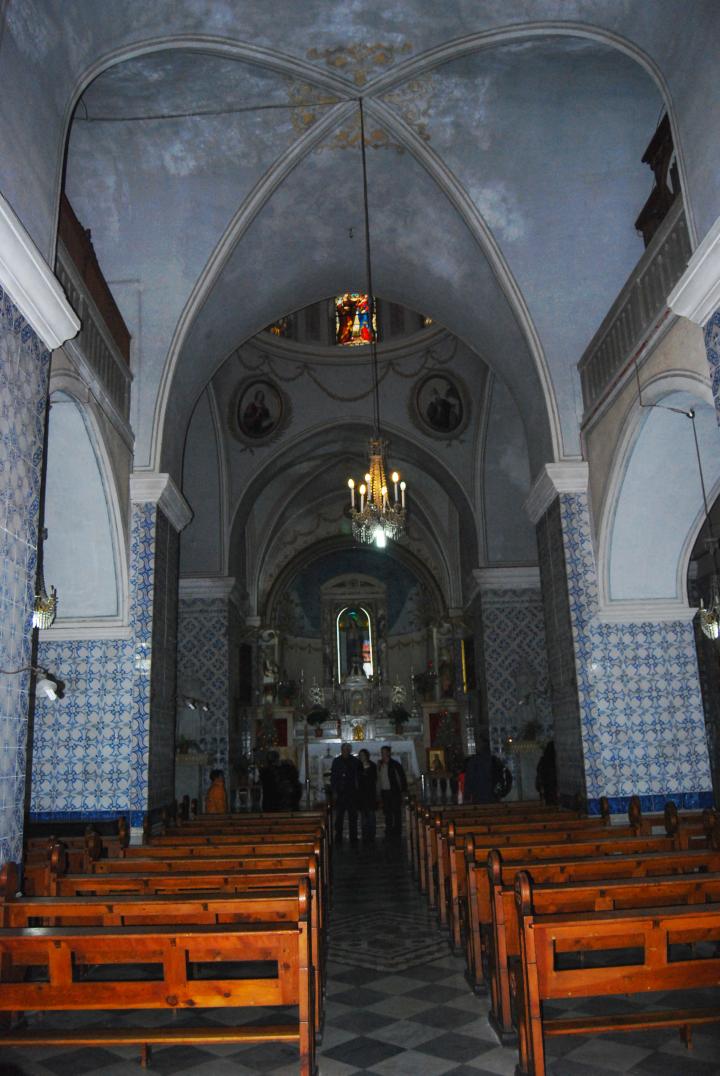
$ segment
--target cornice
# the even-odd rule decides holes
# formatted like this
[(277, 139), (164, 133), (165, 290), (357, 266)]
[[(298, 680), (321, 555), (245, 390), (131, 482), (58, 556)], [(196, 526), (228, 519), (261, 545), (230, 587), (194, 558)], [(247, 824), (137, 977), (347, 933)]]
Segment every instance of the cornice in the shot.
[(80, 331), (80, 321), (68, 302), (60, 285), (22, 224), (4, 197), (0, 193), (0, 283), (49, 350), (54, 350), (67, 340), (73, 338)]
[(545, 464), (533, 484), (524, 504), (524, 508), (533, 524), (537, 524), (557, 496), (562, 493), (583, 493), (587, 491), (589, 471), (587, 461), (569, 461), (567, 462)]
[(626, 624), (683, 622), (688, 623), (692, 621), (697, 611), (685, 601), (678, 599), (669, 599), (617, 600), (603, 601), (600, 597), (598, 609), (598, 620), (602, 623), (619, 623)]
[(236, 583), (235, 577), (225, 576), (183, 577), (179, 579), (179, 599), (230, 600)]
[(669, 295), (667, 301), (669, 307), (676, 313), (704, 327), (712, 315), (720, 306), (720, 218), (719, 216), (692, 255), (682, 276)]
[(501, 590), (515, 590), (540, 589), (540, 575), (538, 566), (499, 566), (473, 569), (472, 575), (476, 585), (476, 591), (483, 592)]
[(42, 644), (65, 641), (96, 640), (116, 641), (129, 640), (132, 636), (131, 626), (123, 623), (121, 618), (58, 618), (50, 628), (40, 630), (39, 639)]
[(193, 516), (193, 511), (168, 473), (149, 472), (135, 472), (130, 477), (130, 499), (132, 503), (155, 503), (161, 510), (175, 530), (179, 533), (188, 525)]

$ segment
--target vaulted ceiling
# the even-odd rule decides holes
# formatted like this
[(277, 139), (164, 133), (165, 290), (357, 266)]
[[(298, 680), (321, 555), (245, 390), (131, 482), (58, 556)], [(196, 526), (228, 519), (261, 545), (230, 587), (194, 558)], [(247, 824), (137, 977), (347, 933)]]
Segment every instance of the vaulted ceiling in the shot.
[[(268, 3), (127, 0), (111, 5), (69, 0), (50, 13), (44, 3), (10, 3), (2, 47), (8, 100), (25, 91), (38, 107), (33, 132), (5, 116), (1, 123), (25, 164), (0, 164), (0, 182), (43, 249), (51, 249), (54, 185), (65, 152), (65, 188), (95, 247), (134, 338), (136, 468), (157, 467), (179, 476), (191, 418), (216, 376), (213, 407), (223, 413), (220, 372), (243, 344), (278, 316), (365, 282), (358, 96), (366, 109), (373, 267), (376, 294), (429, 315), (461, 342), (469, 388), (489, 370), (519, 417), (530, 476), (547, 460), (578, 457), (581, 402), (575, 364), (643, 250), (632, 223), (649, 192), (652, 176), (640, 159), (662, 111), (670, 108), (691, 230), (697, 239), (717, 214), (719, 174), (705, 131), (713, 116), (698, 109), (698, 87), (715, 76), (704, 44), (719, 11), (710, 1), (658, 0), (651, 5), (604, 0), (477, 0), (439, 5), (428, 0)], [(316, 431), (344, 457), (356, 453), (365, 433), (346, 409), (307, 398), (281, 443), (254, 461), (253, 482), (274, 481), (284, 459), (321, 449)], [(392, 428), (406, 466), (430, 473), (439, 449), (405, 433), (399, 417)], [(474, 519), (476, 555), (481, 515), (471, 477), (469, 494), (446, 490), (457, 517)], [(248, 518), (240, 493), (226, 508), (228, 535), (232, 517)], [(31, 57), (36, 78), (30, 87), (25, 70)], [(342, 377), (368, 377), (362, 366)], [(480, 445), (475, 466), (486, 466)]]

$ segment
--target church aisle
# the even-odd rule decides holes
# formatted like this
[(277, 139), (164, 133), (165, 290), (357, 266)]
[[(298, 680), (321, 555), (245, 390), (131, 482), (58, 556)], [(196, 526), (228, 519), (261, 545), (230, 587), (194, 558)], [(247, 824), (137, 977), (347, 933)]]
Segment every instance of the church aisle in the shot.
[[(403, 852), (380, 838), (374, 846), (351, 848), (346, 844), (334, 850), (334, 902), (330, 925), (327, 1011), (324, 1037), (318, 1058), (320, 1076), (445, 1076), (515, 1076), (516, 1049), (499, 1046), (487, 1020), (488, 1002), (471, 994), (464, 977), (464, 959), (453, 956), (410, 875)], [(150, 1070), (139, 1068), (137, 1047), (53, 1050), (49, 1048), (5, 1051), (0, 1060), (0, 1076), (136, 1076), (145, 1071), (163, 1076), (297, 1076), (297, 1050), (288, 1044), (244, 1046), (179, 1046), (154, 1049)], [(695, 1031), (693, 1051), (688, 1052), (675, 1033), (663, 1031), (550, 1040), (548, 1076), (718, 1076), (720, 1072), (720, 1025)], [(237, 1014), (215, 1009), (203, 1018), (209, 1023), (237, 1020)], [(590, 1004), (583, 1011), (613, 1013), (614, 998)], [(277, 1023), (277, 1012), (254, 1010), (247, 1020)], [(141, 1017), (148, 1026), (166, 1021), (168, 1014), (147, 1012)], [(60, 1016), (65, 1026), (89, 1022), (85, 1014)], [(137, 1024), (137, 1014), (119, 1014), (118, 1021)], [(198, 1015), (178, 1013), (178, 1022), (187, 1017), (197, 1023)], [(102, 1024), (102, 1014), (93, 1014), (90, 1021)]]

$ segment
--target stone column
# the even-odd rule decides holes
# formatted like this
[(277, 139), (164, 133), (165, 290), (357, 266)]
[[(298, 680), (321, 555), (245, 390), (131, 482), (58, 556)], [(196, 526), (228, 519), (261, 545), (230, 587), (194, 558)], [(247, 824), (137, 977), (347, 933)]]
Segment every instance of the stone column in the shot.
[(50, 352), (78, 332), (79, 324), (57, 281), (13, 211), (0, 194), (0, 670), (0, 754), (0, 862), (21, 860), (25, 802), (29, 696), (31, 676), (26, 670), (32, 655), (32, 609), (36, 579), (39, 503)]
[(132, 749), (131, 753), (130, 820), (133, 839), (141, 832), (143, 816), (146, 812), (155, 813), (174, 799), (174, 748), (175, 739), (179, 534), (192, 518), (191, 510), (168, 474), (140, 472), (131, 475), (130, 492), (132, 505), (130, 547), (130, 623), (134, 657), (134, 675), (131, 715)]
[(580, 796), (593, 814), (599, 810), (599, 797), (608, 795), (613, 813), (625, 812), (631, 795), (638, 794), (644, 810), (658, 810), (670, 798), (681, 808), (712, 805), (712, 793), (702, 704), (692, 624), (679, 620), (661, 622), (639, 619), (632, 623), (603, 622), (598, 614), (597, 575), (588, 508), (586, 463), (548, 464), (534, 484), (525, 506), (537, 529), (560, 796), (566, 804)]
[(208, 755), (208, 768), (218, 767), (225, 771), (228, 789), (231, 784), (229, 768), (237, 759), (231, 758), (230, 743), (233, 734), (234, 704), (237, 693), (237, 667), (240, 630), (238, 613), (233, 599), (234, 577), (187, 578), (180, 581), (177, 669), (178, 691), (182, 691), (191, 685), (201, 692), (201, 698), (208, 703), (209, 709), (199, 715), (201, 751)]
[[(548, 664), (539, 569), (531, 567), (490, 567), (476, 569), (473, 573), (482, 609), (483, 656), (487, 694), (488, 728), (493, 754), (504, 755), (507, 737), (517, 738), (529, 720), (535, 715), (542, 729), (542, 738), (550, 738), (553, 734), (553, 721), (548, 695)], [(524, 685), (533, 687), (533, 698), (523, 701), (518, 696)]]

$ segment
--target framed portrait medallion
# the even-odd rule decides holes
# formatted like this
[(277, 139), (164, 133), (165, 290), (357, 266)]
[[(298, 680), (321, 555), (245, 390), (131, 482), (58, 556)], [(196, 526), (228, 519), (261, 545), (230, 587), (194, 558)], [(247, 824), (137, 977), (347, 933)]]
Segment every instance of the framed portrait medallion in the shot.
[(231, 399), (228, 418), (231, 431), (236, 438), (249, 446), (266, 444), (274, 439), (288, 423), (290, 412), (290, 404), (285, 394), (272, 379), (263, 377), (251, 377), (238, 385)]
[(411, 416), (415, 424), (431, 436), (447, 440), (460, 436), (466, 428), (470, 417), (470, 398), (464, 385), (456, 375), (436, 370), (427, 374), (418, 381), (413, 390), (410, 405)]

